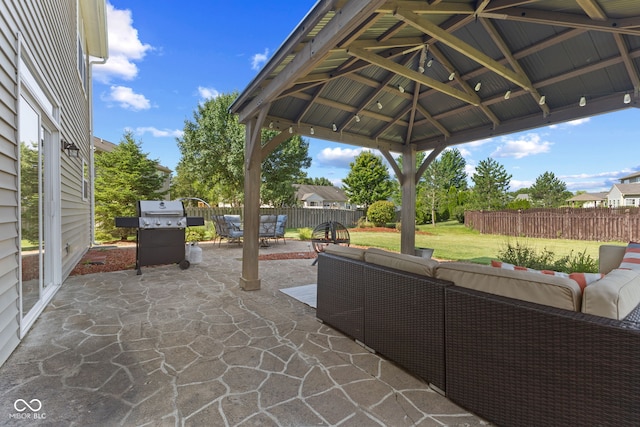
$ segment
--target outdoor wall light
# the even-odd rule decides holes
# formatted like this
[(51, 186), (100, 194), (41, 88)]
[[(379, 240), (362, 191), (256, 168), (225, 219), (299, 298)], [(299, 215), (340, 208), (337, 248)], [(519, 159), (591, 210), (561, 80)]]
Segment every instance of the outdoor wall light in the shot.
[(623, 100), (624, 104), (630, 104), (631, 102), (631, 95), (628, 93), (626, 93)]
[(376, 104), (378, 109), (382, 110), (381, 109), (383, 108), (383, 106), (379, 100)]
[(80, 148), (73, 143), (69, 143), (65, 141), (62, 141), (62, 151), (66, 151), (67, 156), (71, 158), (78, 158), (79, 154)]
[(587, 103), (586, 98), (585, 96), (582, 96), (579, 101), (579, 105), (580, 107), (584, 107), (586, 104)]

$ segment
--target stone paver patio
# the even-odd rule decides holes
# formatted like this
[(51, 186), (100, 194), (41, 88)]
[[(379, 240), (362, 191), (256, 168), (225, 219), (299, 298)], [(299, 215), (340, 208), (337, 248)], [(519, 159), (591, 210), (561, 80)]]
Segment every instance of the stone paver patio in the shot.
[[(315, 319), (316, 310), (278, 291), (282, 288), (315, 283), (317, 269), (308, 258), (260, 262), (261, 290), (249, 292), (239, 289), (242, 250), (238, 245), (203, 245), (203, 263), (181, 271), (177, 266), (143, 267), (141, 276), (133, 270), (70, 277), (15, 352), (0, 369), (0, 425), (143, 426), (473, 426), (488, 425), (429, 388), (427, 384)], [(310, 251), (307, 242), (290, 241), (261, 249), (260, 253)]]

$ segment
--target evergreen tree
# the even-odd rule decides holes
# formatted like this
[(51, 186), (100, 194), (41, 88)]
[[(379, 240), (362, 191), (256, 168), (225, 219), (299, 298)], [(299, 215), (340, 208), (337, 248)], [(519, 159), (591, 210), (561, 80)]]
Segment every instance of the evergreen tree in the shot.
[(539, 176), (538, 176), (535, 182), (530, 189), (530, 197), (535, 205), (547, 208), (553, 208), (563, 206), (572, 195), (567, 189), (566, 184), (555, 176), (552, 172), (546, 172)]
[(375, 155), (369, 151), (362, 151), (350, 165), (350, 170), (347, 176), (343, 181), (345, 192), (352, 203), (363, 206), (365, 209), (374, 202), (380, 200), (386, 200), (391, 196), (392, 190), (392, 185), (388, 171), (381, 157)]
[(300, 179), (295, 183), (300, 184), (310, 185), (327, 186), (334, 186), (334, 185), (329, 179), (324, 177), (320, 177), (310, 178), (305, 176), (305, 177)]
[(510, 185), (511, 175), (507, 173), (503, 165), (491, 158), (487, 158), (486, 160), (480, 161), (472, 178), (474, 184), (473, 193), (473, 207), (479, 209), (496, 210), (504, 208), (507, 202), (507, 191)]
[(157, 160), (150, 160), (147, 153), (142, 152), (139, 143), (135, 141), (131, 132), (126, 132), (118, 145), (110, 152), (102, 152), (96, 153), (95, 162), (96, 173), (95, 180), (95, 213), (97, 229), (101, 232), (114, 236), (126, 237), (129, 232), (124, 229), (116, 229), (114, 220), (116, 216), (137, 216), (137, 200), (155, 200), (163, 198), (165, 194), (162, 190), (165, 178), (159, 173), (157, 168), (159, 164)]

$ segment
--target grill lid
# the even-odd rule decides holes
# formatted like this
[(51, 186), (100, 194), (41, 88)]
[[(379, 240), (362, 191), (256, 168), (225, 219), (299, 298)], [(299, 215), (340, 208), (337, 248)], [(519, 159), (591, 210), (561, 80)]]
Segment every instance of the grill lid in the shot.
[(182, 201), (176, 200), (169, 201), (167, 200), (162, 200), (158, 201), (138, 201), (138, 213), (139, 217), (156, 217), (160, 216), (165, 217), (169, 216), (178, 217), (184, 217), (186, 214)]

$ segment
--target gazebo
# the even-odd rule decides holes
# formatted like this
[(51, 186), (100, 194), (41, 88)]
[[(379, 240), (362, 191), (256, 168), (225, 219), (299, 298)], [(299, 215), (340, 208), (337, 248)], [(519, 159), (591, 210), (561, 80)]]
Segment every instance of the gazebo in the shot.
[[(640, 82), (640, 2), (628, 0), (459, 0), (399, 1), (319, 0), (230, 108), (246, 126), (244, 231), (243, 264), (240, 284), (244, 290), (259, 289), (258, 264), (259, 201), (261, 162), (274, 148), (294, 134), (378, 149), (390, 163), (402, 187), (401, 252), (414, 252), (415, 186), (425, 169), (446, 147), (626, 108), (638, 105)], [(281, 131), (271, 141), (261, 141), (262, 127)], [(416, 152), (430, 151), (421, 167), (415, 167)], [(392, 151), (403, 155), (402, 170), (392, 156)]]

